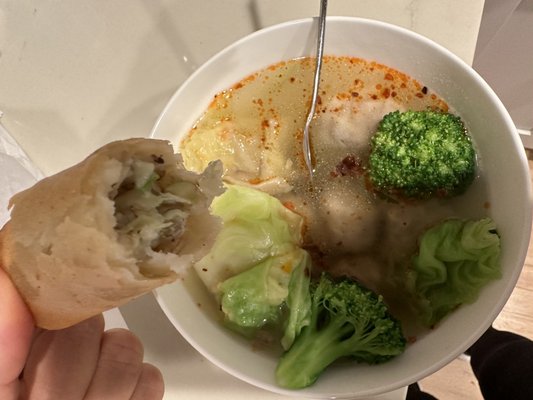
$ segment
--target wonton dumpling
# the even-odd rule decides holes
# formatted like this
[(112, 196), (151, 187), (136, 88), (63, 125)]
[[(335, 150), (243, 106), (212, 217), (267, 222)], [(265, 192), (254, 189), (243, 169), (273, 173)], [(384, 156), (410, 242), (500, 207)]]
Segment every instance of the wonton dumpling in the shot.
[(350, 191), (339, 188), (323, 190), (319, 204), (319, 219), (315, 220), (310, 228), (311, 234), (321, 250), (327, 252), (330, 248), (339, 253), (354, 253), (364, 251), (371, 247), (377, 238), (378, 233), (382, 216), (381, 212), (378, 208), (372, 207), (366, 201)]

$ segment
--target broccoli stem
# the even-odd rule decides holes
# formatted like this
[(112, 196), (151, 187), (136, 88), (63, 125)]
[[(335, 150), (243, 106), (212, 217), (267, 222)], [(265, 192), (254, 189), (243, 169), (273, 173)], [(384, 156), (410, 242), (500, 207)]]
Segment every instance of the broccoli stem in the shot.
[(310, 324), (304, 327), (292, 345), (279, 361), (276, 371), (276, 380), (280, 386), (291, 389), (300, 389), (312, 385), (323, 371), (336, 360), (345, 357), (349, 357), (356, 361), (374, 364), (386, 361), (404, 351), (405, 342), (399, 322), (389, 315), (381, 297), (352, 281), (346, 279), (339, 282), (334, 282), (324, 275), (313, 290), (313, 300)]
[[(316, 321), (313, 321), (311, 327), (305, 327), (302, 332), (288, 352), (283, 355), (276, 370), (277, 381), (281, 386), (293, 389), (298, 389), (306, 387), (314, 383), (325, 368), (341, 357), (347, 354), (347, 347), (353, 351), (354, 347), (352, 343), (356, 343), (360, 342), (357, 347), (363, 347), (368, 338), (361, 340), (361, 336), (354, 332), (354, 326), (350, 323), (343, 320), (331, 319), (327, 326), (318, 331), (314, 329)], [(350, 338), (345, 342), (342, 340), (347, 337)]]

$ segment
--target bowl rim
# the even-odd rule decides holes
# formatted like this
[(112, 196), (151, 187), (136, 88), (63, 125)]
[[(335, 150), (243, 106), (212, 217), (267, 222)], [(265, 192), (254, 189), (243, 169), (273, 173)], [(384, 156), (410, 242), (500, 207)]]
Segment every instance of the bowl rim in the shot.
[[(458, 56), (440, 44), (414, 31), (386, 22), (366, 18), (342, 16), (327, 16), (326, 39), (328, 34), (328, 25), (335, 23), (350, 23), (370, 25), (409, 37), (435, 49), (463, 69), (467, 76), (481, 86), (491, 102), (502, 111), (501, 116), (510, 132), (514, 132), (511, 139), (520, 159), (527, 167), (527, 159), (524, 152), (518, 151), (519, 147), (523, 146), (512, 120), (505, 107), (497, 95), (484, 79), (468, 64)], [(317, 22), (317, 17), (292, 20), (269, 26), (251, 33), (233, 42), (209, 58), (197, 69), (183, 81), (171, 97), (157, 119), (150, 133), (150, 137), (157, 137), (162, 124), (176, 99), (180, 97), (190, 81), (194, 81), (207, 68), (243, 43), (277, 30), (299, 25), (311, 25)], [(212, 363), (236, 377), (253, 385), (272, 392), (287, 395), (309, 397), (324, 396), (324, 394), (311, 391), (312, 387), (307, 390), (288, 390), (280, 387), (274, 388), (269, 384), (265, 384), (226, 364), (221, 360), (206, 351), (189, 332), (184, 332), (179, 322), (174, 317), (168, 308), (158, 288), (155, 292), (155, 297), (166, 315), (180, 333), (196, 350)], [(430, 375), (445, 366), (463, 352), (457, 348), (441, 359), (430, 368), (412, 374), (383, 387), (379, 390), (372, 389), (358, 392), (357, 398), (382, 394), (399, 389)], [(515, 268), (502, 295), (492, 309), (485, 325), (480, 325), (465, 338), (462, 342), (472, 344), (480, 337), (499, 314), (508, 300), (519, 278), (521, 268)], [(531, 224), (525, 224), (522, 232), (520, 248), (524, 250), (520, 260), (523, 266), (527, 253), (531, 231)], [(531, 222), (533, 201), (530, 178), (525, 179), (521, 182), (528, 194), (527, 202), (530, 206), (524, 213)], [(326, 397), (339, 398), (347, 396), (347, 392), (331, 393)], [(324, 54), (329, 54), (325, 49)]]
[[(318, 23), (318, 17), (306, 17), (287, 21), (265, 27), (250, 33), (240, 38), (226, 46), (211, 56), (206, 60), (184, 80), (173, 93), (158, 116), (148, 136), (154, 138), (157, 134), (164, 119), (175, 100), (181, 93), (190, 81), (192, 81), (213, 63), (244, 43), (257, 37), (269, 34), (269, 32), (287, 28), (292, 26), (314, 24)], [(473, 71), (477, 77), (483, 82), (501, 104), (503, 105), (492, 89), (477, 72), (461, 58), (442, 45), (434, 41), (423, 35), (401, 26), (383, 21), (368, 18), (351, 16), (328, 16), (326, 18), (326, 41), (328, 26), (332, 23), (355, 23), (372, 25), (388, 29), (411, 37), (437, 49), (456, 62)], [(326, 49), (324, 49), (324, 56), (328, 55)]]

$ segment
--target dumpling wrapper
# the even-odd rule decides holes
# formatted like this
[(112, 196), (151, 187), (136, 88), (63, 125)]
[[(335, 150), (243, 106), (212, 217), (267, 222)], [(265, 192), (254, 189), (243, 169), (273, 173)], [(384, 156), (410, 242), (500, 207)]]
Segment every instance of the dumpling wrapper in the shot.
[(32, 187), (15, 195), (10, 201), (11, 218), (0, 232), (0, 264), (9, 275), (33, 314), (37, 326), (48, 329), (59, 329), (67, 327), (112, 308), (123, 304), (162, 285), (172, 282), (208, 251), (218, 231), (219, 221), (207, 212), (212, 198), (223, 192), (221, 180), (222, 168), (219, 162), (213, 162), (201, 175), (184, 170), (180, 155), (175, 155), (171, 144), (167, 141), (141, 138), (112, 142), (99, 149), (79, 164), (38, 182)]

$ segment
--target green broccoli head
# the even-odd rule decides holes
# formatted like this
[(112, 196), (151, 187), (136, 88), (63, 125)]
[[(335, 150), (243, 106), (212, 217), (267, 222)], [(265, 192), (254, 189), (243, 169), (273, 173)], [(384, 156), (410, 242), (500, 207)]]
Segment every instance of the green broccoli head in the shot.
[(304, 327), (288, 351), (282, 356), (276, 370), (276, 380), (280, 386), (293, 389), (303, 388), (313, 384), (324, 369), (336, 360), (343, 357), (350, 357), (358, 361), (374, 364), (383, 362), (403, 352), (406, 344), (399, 322), (390, 315), (382, 297), (363, 287), (355, 281), (346, 278), (335, 282), (324, 273), (319, 281), (312, 286), (312, 303), (310, 323)]
[(369, 159), (369, 176), (373, 187), (379, 192), (391, 197), (427, 198), (435, 196), (448, 197), (460, 194), (471, 184), (475, 176), (476, 156), (472, 143), (460, 118), (452, 114), (436, 111), (426, 110), (422, 111), (393, 112), (385, 115), (371, 141), (371, 151)]

